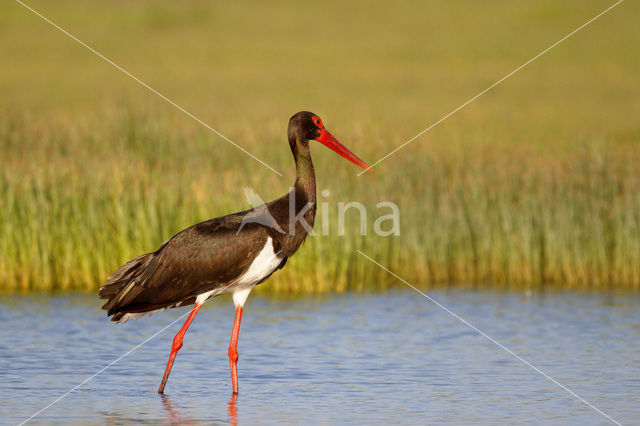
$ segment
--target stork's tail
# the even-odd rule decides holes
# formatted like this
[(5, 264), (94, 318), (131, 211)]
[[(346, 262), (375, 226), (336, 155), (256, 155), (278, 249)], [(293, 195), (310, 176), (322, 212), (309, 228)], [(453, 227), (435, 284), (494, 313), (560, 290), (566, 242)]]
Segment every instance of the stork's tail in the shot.
[(107, 280), (105, 284), (99, 289), (99, 298), (108, 300), (101, 308), (107, 311), (108, 316), (114, 315), (111, 320), (116, 322), (128, 319), (126, 312), (119, 312), (119, 308), (131, 298), (126, 295), (132, 296), (131, 292), (134, 288), (136, 283), (136, 278), (144, 271), (156, 254), (156, 252), (140, 255), (134, 259), (129, 261), (116, 270)]

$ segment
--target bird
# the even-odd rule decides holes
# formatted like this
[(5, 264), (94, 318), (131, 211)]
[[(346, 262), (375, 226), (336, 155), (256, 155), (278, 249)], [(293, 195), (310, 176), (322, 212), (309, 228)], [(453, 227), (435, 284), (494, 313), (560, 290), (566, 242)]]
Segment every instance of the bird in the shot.
[(102, 307), (113, 322), (124, 322), (148, 313), (178, 307), (194, 305), (183, 326), (174, 337), (169, 358), (157, 393), (163, 393), (176, 356), (183, 344), (184, 335), (201, 307), (208, 299), (223, 294), (231, 294), (236, 309), (228, 353), (232, 382), (233, 395), (238, 394), (237, 347), (243, 307), (252, 289), (266, 280), (275, 272), (284, 267), (288, 259), (298, 250), (312, 230), (316, 212), (316, 179), (310, 151), (310, 142), (317, 141), (365, 170), (372, 171), (370, 167), (337, 140), (325, 127), (320, 117), (310, 111), (300, 111), (290, 118), (287, 134), (296, 169), (295, 183), (284, 196), (251, 209), (200, 222), (181, 231), (162, 244), (156, 251), (141, 255), (127, 262), (110, 275), (99, 291), (99, 297), (107, 300)]

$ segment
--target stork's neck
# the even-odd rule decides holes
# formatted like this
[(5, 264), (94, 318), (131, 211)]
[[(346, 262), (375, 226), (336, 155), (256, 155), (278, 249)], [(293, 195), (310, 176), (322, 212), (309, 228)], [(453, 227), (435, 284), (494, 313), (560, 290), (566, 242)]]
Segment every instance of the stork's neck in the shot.
[(297, 137), (295, 142), (291, 143), (291, 147), (295, 162), (296, 168), (296, 175), (295, 188), (298, 190), (302, 190), (307, 197), (307, 201), (315, 204), (316, 200), (316, 184), (315, 173), (310, 153), (308, 141), (304, 141)]

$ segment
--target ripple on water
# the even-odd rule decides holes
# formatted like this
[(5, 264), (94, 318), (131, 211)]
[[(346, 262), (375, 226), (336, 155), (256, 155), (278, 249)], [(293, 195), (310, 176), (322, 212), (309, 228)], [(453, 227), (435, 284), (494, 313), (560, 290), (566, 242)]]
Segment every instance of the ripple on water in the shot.
[[(499, 422), (602, 423), (605, 418), (423, 297), (410, 291), (375, 295), (346, 295), (282, 300), (260, 297), (249, 298), (240, 337), (240, 396), (232, 400), (226, 350), (233, 319), (233, 307), (228, 297), (209, 301), (193, 323), (177, 359), (164, 396), (155, 394), (178, 323), (35, 418), (41, 423), (96, 422), (191, 423), (231, 422), (290, 423), (338, 423), (417, 422), (494, 423)], [(434, 292), (432, 297), (624, 424), (640, 419), (640, 299), (637, 295), (559, 294), (527, 297), (489, 292)], [(0, 301), (1, 338), (0, 353), (0, 423), (19, 423), (187, 311), (177, 309), (121, 325), (108, 322), (99, 310), (99, 302), (93, 297), (4, 296)]]

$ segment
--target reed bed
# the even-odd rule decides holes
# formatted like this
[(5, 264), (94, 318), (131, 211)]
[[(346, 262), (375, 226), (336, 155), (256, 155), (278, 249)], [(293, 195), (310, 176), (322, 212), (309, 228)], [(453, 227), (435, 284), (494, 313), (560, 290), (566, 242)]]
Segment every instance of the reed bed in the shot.
[[(328, 156), (316, 155), (320, 188), (330, 188), (330, 196), (318, 198), (328, 206), (329, 218), (323, 218), (321, 208), (317, 223), (328, 220), (329, 234), (310, 237), (300, 253), (269, 282), (270, 292), (316, 292), (376, 289), (394, 285), (394, 280), (355, 251), (360, 250), (389, 267), (405, 279), (420, 286), (469, 284), (523, 289), (549, 285), (575, 289), (637, 289), (640, 285), (640, 149), (635, 141), (619, 142), (597, 140), (580, 143), (576, 148), (550, 152), (527, 145), (503, 146), (477, 140), (472, 146), (426, 144), (416, 155), (401, 157), (401, 165), (357, 178), (348, 162), (337, 164)], [(263, 155), (289, 174), (283, 179), (240, 155), (218, 155), (210, 136), (199, 132), (192, 134), (162, 120), (122, 109), (103, 115), (106, 119), (74, 125), (36, 127), (24, 116), (6, 113), (0, 121), (0, 147), (4, 162), (0, 180), (0, 286), (7, 291), (50, 290), (95, 290), (118, 265), (140, 253), (151, 251), (179, 230), (198, 221), (249, 207), (241, 189), (250, 184), (265, 200), (284, 192), (294, 178), (282, 124), (280, 134), (269, 135), (269, 145), (276, 144), (280, 160), (263, 149)], [(377, 213), (376, 202), (393, 201), (400, 208), (400, 236), (378, 236), (372, 229)], [(368, 208), (367, 235), (360, 235), (360, 217), (354, 212), (347, 216), (345, 236), (338, 235), (336, 206), (338, 202), (360, 201)], [(364, 133), (364, 140), (376, 137)]]

